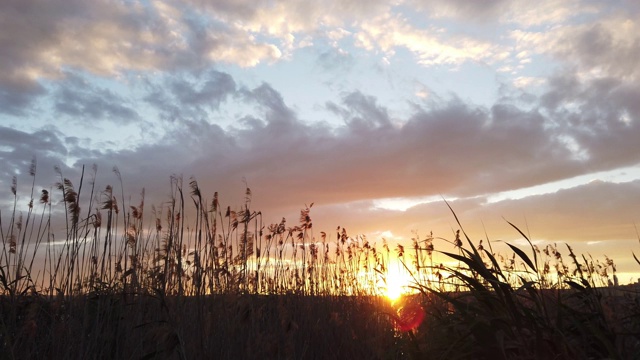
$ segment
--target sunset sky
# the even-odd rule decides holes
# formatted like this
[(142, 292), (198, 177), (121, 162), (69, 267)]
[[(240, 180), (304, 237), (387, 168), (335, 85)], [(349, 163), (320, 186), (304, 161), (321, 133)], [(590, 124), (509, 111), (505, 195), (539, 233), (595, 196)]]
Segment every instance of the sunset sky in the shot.
[[(577, 251), (612, 257), (617, 263), (621, 282), (635, 281), (640, 268), (630, 254), (640, 250), (635, 224), (640, 223), (640, 26), (640, 1), (406, 0), (255, 1), (251, 0), (167, 1), (4, 0), (0, 2), (0, 197), (3, 220), (9, 209), (11, 177), (17, 175), (22, 204), (26, 206), (30, 189), (29, 164), (35, 155), (38, 164), (37, 189), (50, 187), (58, 180), (53, 169), (57, 164), (65, 177), (78, 182), (81, 166), (97, 164), (99, 186), (118, 183), (111, 169), (116, 165), (134, 204), (145, 187), (147, 204), (160, 204), (168, 198), (170, 175), (194, 176), (209, 199), (218, 190), (222, 204), (240, 207), (246, 182), (253, 192), (252, 208), (262, 211), (267, 222), (278, 222), (283, 216), (295, 224), (299, 209), (313, 202), (314, 231), (331, 233), (339, 225), (374, 242), (405, 240), (430, 233), (450, 239), (457, 226), (443, 199), (448, 200), (474, 241), (487, 238), (523, 244), (505, 219), (523, 228), (537, 244), (569, 242)], [(450, 244), (435, 242), (436, 249), (451, 251)]]

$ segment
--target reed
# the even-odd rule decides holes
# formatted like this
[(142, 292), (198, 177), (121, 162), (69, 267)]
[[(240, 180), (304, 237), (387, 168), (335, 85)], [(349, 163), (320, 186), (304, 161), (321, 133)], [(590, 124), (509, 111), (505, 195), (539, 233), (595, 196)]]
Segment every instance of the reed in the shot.
[[(56, 167), (57, 180), (51, 189), (36, 189), (36, 160), (29, 167), (30, 189), (26, 207), (18, 195), (18, 178), (12, 178), (10, 192), (13, 202), (8, 211), (0, 210), (0, 349), (8, 359), (169, 358), (494, 358), (517, 359), (630, 358), (640, 352), (640, 299), (637, 288), (618, 285), (614, 260), (577, 256), (569, 246), (548, 245), (539, 250), (517, 226), (508, 223), (530, 245), (526, 251), (507, 243), (508, 253), (496, 253), (489, 238), (472, 242), (452, 210), (459, 227), (451, 240), (429, 234), (425, 237), (414, 234), (409, 244), (397, 244), (393, 250), (385, 240), (380, 248), (362, 235), (351, 236), (341, 225), (332, 233), (315, 231), (311, 214), (312, 204), (301, 209), (298, 221), (292, 225), (284, 218), (279, 223), (265, 224), (262, 213), (253, 208), (251, 190), (246, 186), (243, 203), (237, 208), (222, 205), (217, 192), (208, 199), (193, 177), (186, 184), (180, 176), (170, 176), (168, 201), (147, 207), (144, 188), (136, 198), (125, 197), (122, 174), (114, 167), (117, 184), (96, 190), (97, 167), (81, 170), (79, 179), (68, 179)], [(413, 293), (392, 304), (382, 296), (395, 257), (411, 276)], [(62, 240), (53, 235), (63, 229)]]
[[(577, 256), (568, 244), (566, 249), (570, 262), (565, 262), (557, 246), (547, 246), (541, 252), (517, 226), (508, 222), (529, 244), (528, 252), (510, 244), (511, 256), (499, 260), (500, 256), (483, 246), (482, 240), (475, 245), (463, 229), (455, 213), (451, 210), (460, 228), (453, 242), (459, 253), (436, 251), (433, 247), (415, 245), (416, 252), (413, 269), (404, 263), (415, 279), (413, 287), (429, 300), (423, 307), (429, 311), (430, 328), (424, 330), (421, 337), (414, 337), (414, 341), (432, 358), (569, 359), (605, 358), (610, 359), (632, 359), (640, 350), (640, 313), (637, 306), (640, 300), (637, 286), (618, 286), (614, 262), (607, 257), (601, 262), (586, 256)], [(458, 266), (444, 266), (420, 265), (421, 252), (430, 256), (435, 251), (457, 262)], [(434, 273), (440, 281), (438, 285), (423, 280), (427, 275), (432, 279)], [(427, 237), (427, 245), (433, 240)], [(467, 241), (464, 245), (461, 236)]]

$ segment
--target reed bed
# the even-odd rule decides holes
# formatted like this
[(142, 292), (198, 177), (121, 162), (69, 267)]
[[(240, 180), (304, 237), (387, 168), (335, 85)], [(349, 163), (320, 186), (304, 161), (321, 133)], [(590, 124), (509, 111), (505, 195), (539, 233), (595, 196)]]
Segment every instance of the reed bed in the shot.
[[(531, 246), (525, 251), (508, 243), (509, 254), (494, 253), (490, 239), (472, 241), (460, 225), (452, 240), (415, 234), (410, 244), (376, 246), (363, 235), (351, 236), (343, 226), (330, 233), (314, 231), (310, 205), (303, 208), (294, 226), (285, 220), (265, 225), (262, 213), (251, 206), (251, 190), (246, 187), (243, 204), (236, 208), (222, 206), (217, 192), (207, 199), (195, 180), (171, 176), (168, 201), (146, 207), (144, 189), (135, 202), (125, 195), (120, 171), (113, 169), (119, 184), (96, 190), (97, 167), (82, 171), (79, 180), (73, 181), (56, 169), (59, 178), (52, 188), (36, 190), (36, 160), (29, 169), (31, 189), (26, 206), (18, 195), (18, 179), (14, 176), (10, 190), (14, 202), (0, 213), (0, 352), (8, 359), (50, 358), (54, 359), (275, 358), (341, 359), (352, 358), (491, 358), (522, 359), (631, 358), (640, 351), (640, 298), (637, 287), (618, 285), (614, 261), (575, 255), (569, 246), (550, 245), (538, 250), (514, 224), (510, 224)], [(411, 293), (393, 304), (383, 296), (392, 260), (397, 258), (412, 278)], [(455, 252), (439, 251), (439, 242)]]

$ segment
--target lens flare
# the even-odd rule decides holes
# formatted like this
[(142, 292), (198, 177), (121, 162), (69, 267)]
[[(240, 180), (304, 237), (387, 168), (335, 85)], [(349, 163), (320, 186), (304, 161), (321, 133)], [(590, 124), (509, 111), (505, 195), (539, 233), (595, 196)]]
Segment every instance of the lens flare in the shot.
[(397, 329), (403, 332), (411, 331), (416, 329), (421, 324), (425, 317), (425, 311), (419, 304), (415, 303), (410, 303), (405, 305), (398, 308), (397, 312), (396, 325)]

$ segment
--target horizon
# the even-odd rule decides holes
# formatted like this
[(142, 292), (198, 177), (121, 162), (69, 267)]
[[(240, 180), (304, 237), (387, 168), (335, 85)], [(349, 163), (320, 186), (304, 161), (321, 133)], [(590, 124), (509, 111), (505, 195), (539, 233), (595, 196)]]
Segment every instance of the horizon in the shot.
[[(28, 172), (33, 157), (37, 160), (36, 191), (52, 188), (60, 180), (53, 167), (76, 184), (83, 166), (97, 165), (96, 190), (121, 186), (112, 169), (118, 167), (128, 205), (136, 205), (144, 187), (148, 207), (166, 202), (172, 175), (182, 176), (186, 184), (193, 175), (209, 200), (218, 191), (223, 205), (241, 207), (246, 186), (252, 190), (252, 207), (265, 213), (265, 224), (278, 223), (282, 217), (295, 224), (301, 209), (314, 202), (311, 214), (316, 231), (332, 232), (339, 225), (380, 245), (383, 241), (409, 243), (414, 234), (452, 239), (457, 225), (444, 200), (450, 204), (474, 243), (482, 239), (524, 244), (522, 237), (506, 221), (516, 224), (538, 245), (569, 243), (577, 253), (614, 259), (621, 284), (638, 281), (640, 268), (630, 253), (640, 253), (637, 225), (640, 213), (640, 66), (635, 59), (640, 52), (640, 5), (630, 1), (543, 1), (533, 5), (525, 1), (395, 1), (263, 2), (220, 0), (202, 3), (193, 1), (70, 1), (10, 0), (0, 4), (0, 200), (3, 224), (12, 204), (11, 181), (17, 176), (19, 205), (26, 208), (32, 180)], [(52, 201), (61, 205), (61, 196), (52, 194)]]

